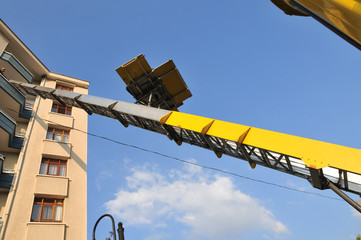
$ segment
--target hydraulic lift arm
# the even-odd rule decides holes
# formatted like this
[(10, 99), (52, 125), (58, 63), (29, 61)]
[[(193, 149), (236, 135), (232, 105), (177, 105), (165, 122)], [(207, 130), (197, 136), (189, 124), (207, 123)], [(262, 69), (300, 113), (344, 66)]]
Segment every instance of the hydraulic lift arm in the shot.
[(165, 135), (180, 145), (184, 142), (211, 150), (220, 158), (223, 154), (248, 161), (252, 168), (260, 165), (296, 176), (306, 179), (315, 187), (321, 189), (331, 188), (354, 207), (361, 212), (359, 205), (345, 195), (340, 189), (357, 194), (361, 194), (361, 150), (309, 139), (237, 124), (164, 109), (108, 99), (51, 88), (11, 81), (12, 85), (25, 94), (38, 95), (44, 99), (48, 99), (72, 106), (82, 108), (89, 114), (93, 113), (119, 120), (125, 127), (131, 125)]

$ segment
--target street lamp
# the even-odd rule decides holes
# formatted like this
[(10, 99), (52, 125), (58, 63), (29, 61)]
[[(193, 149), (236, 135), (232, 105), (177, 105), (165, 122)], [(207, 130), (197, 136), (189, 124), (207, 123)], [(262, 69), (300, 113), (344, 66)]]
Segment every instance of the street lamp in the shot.
[[(96, 240), (95, 235), (96, 228), (101, 219), (105, 217), (109, 217), (111, 219), (112, 223), (112, 230), (113, 240), (116, 240), (115, 224), (114, 219), (110, 214), (104, 214), (97, 220), (93, 229), (92, 240)], [(117, 232), (118, 232), (119, 240), (124, 240), (124, 229), (122, 225), (122, 222), (119, 222)]]

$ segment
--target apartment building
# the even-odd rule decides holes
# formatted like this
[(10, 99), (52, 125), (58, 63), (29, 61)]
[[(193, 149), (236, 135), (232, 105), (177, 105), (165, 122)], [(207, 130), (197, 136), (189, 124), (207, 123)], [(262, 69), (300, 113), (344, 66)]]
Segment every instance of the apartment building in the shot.
[(31, 239), (35, 240), (86, 239), (87, 209), (87, 113), (81, 109), (62, 105), (61, 102), (46, 100), (36, 96), (22, 94), (8, 82), (12, 80), (87, 94), (89, 82), (49, 71), (46, 67), (11, 30), (4, 22), (0, 20), (0, 66), (3, 70), (0, 74), (0, 239), (11, 240)]

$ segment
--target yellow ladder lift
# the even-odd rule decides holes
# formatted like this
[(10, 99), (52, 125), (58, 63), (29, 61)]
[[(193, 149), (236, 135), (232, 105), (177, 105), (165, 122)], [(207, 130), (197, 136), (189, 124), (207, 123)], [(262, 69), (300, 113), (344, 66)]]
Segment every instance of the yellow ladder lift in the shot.
[[(361, 207), (340, 190), (361, 195), (361, 150), (333, 144), (242, 125), (178, 112), (178, 108), (192, 95), (172, 60), (169, 61), (154, 69), (150, 67), (143, 55), (139, 55), (116, 70), (126, 84), (126, 89), (136, 100), (135, 104), (76, 93), (58, 89), (53, 89), (14, 81), (10, 81), (13, 85), (25, 94), (30, 94), (57, 101), (62, 104), (82, 108), (89, 114), (94, 113), (119, 120), (126, 127), (131, 125), (162, 134), (173, 140), (180, 146), (183, 142), (211, 150), (220, 158), (223, 154), (248, 161), (252, 168), (260, 165), (306, 179), (317, 189), (326, 189), (330, 188), (361, 213)], [(361, 0), (270, 0), (288, 15), (305, 16), (311, 16), (357, 48), (361, 50)]]
[(65, 105), (83, 108), (89, 114), (93, 113), (119, 120), (126, 127), (131, 125), (165, 135), (179, 145), (184, 142), (211, 150), (220, 158), (223, 154), (248, 161), (252, 168), (259, 165), (306, 179), (317, 189), (332, 189), (361, 213), (361, 207), (345, 194), (341, 190), (361, 195), (361, 150), (305, 138), (285, 134), (252, 127), (179, 112), (177, 109), (191, 94), (180, 73), (171, 60), (152, 70), (142, 54), (118, 68), (117, 71), (127, 85), (127, 90), (136, 98), (136, 103), (129, 103), (61, 90), (23, 83), (11, 80), (12, 85), (25, 94), (38, 95), (45, 99), (51, 99)]

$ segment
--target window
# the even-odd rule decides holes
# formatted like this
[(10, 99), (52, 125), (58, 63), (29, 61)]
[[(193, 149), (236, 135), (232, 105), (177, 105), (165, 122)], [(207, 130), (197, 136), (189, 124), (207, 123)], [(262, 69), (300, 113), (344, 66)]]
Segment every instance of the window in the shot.
[(34, 101), (32, 100), (26, 99), (25, 102), (25, 108), (31, 110), (34, 108)]
[(64, 106), (60, 104), (56, 103), (53, 103), (52, 107), (51, 112), (59, 113), (69, 115), (71, 115), (72, 107), (70, 106)]
[(69, 91), (73, 91), (73, 87), (64, 86), (59, 84), (56, 84), (56, 89), (59, 89)]
[(36, 198), (35, 198), (31, 217), (31, 221), (34, 222), (62, 222), (63, 204), (64, 200), (58, 199)]
[(48, 159), (43, 158), (41, 164), (40, 171), (39, 173), (41, 174), (59, 176), (66, 176), (67, 165), (67, 161), (66, 160), (62, 160)]
[(69, 130), (60, 129), (50, 128), (49, 128), (47, 133), (46, 138), (47, 139), (53, 140), (61, 142), (69, 142)]

